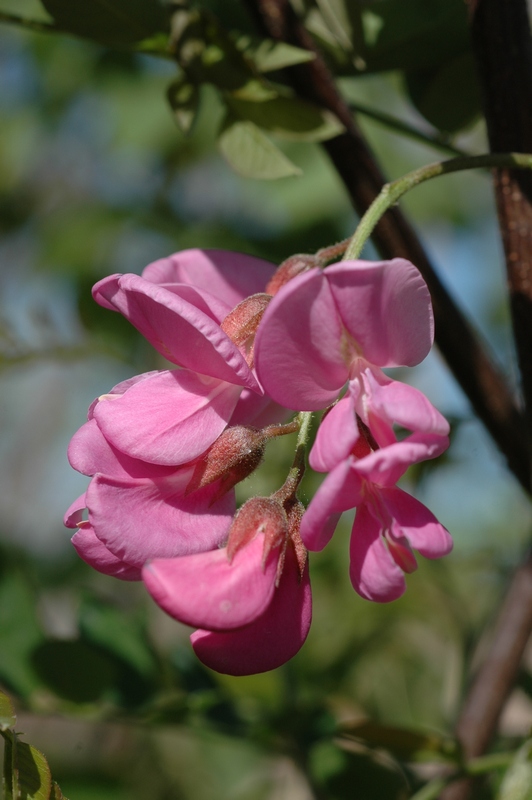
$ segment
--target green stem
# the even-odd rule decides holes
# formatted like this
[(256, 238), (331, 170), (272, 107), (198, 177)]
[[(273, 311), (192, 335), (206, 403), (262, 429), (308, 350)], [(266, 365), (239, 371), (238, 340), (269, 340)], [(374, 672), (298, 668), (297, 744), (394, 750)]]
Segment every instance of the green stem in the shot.
[(273, 496), (281, 500), (294, 496), (303, 477), (305, 470), (305, 462), (306, 446), (308, 441), (312, 419), (312, 412), (300, 412), (296, 418), (299, 424), (299, 428), (295, 452), (293, 462), (291, 468), (283, 485)]
[(532, 169), (532, 155), (517, 153), (507, 154), (490, 154), (462, 157), (427, 165), (413, 171), (393, 182), (386, 184), (363, 216), (345, 253), (344, 259), (356, 259), (360, 254), (367, 240), (384, 213), (391, 207), (396, 204), (401, 197), (413, 188), (433, 178), (455, 172), (477, 168), (494, 167), (503, 168)]
[(350, 109), (378, 122), (392, 130), (428, 145), (438, 149), (443, 150), (456, 156), (467, 157), (467, 153), (451, 144), (447, 139), (442, 136), (427, 134), (399, 119), (393, 116), (369, 107), (358, 102), (349, 101), (348, 104)]
[(410, 798), (410, 800), (436, 800), (444, 788), (450, 783), (465, 776), (476, 776), (490, 772), (497, 769), (504, 769), (508, 768), (515, 758), (515, 753), (495, 753), (472, 759), (463, 765), (459, 772), (455, 772), (444, 777), (440, 776), (434, 778), (427, 783)]

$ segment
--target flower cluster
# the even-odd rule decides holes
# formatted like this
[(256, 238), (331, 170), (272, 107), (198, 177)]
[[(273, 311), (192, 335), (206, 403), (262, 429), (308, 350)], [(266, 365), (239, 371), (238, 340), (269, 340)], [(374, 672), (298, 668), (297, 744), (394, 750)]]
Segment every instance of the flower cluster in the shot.
[[(272, 669), (292, 657), (302, 645), (310, 627), (311, 605), (307, 549), (320, 550), (328, 542), (341, 511), (357, 507), (351, 547), (351, 579), (356, 590), (368, 600), (390, 601), (404, 592), (404, 573), (416, 568), (412, 547), (431, 559), (451, 550), (450, 536), (427, 509), (395, 485), (410, 465), (439, 455), (447, 446), (447, 422), (420, 392), (385, 375), (381, 368), (415, 365), (430, 351), (433, 335), (432, 309), (427, 288), (417, 269), (403, 259), (377, 263), (348, 261), (320, 269), (310, 256), (291, 259), (279, 268), (259, 259), (222, 251), (188, 250), (149, 265), (141, 275), (113, 275), (97, 283), (92, 294), (100, 305), (123, 314), (174, 367), (135, 376), (94, 401), (85, 422), (69, 444), (71, 466), (91, 478), (87, 491), (66, 511), (65, 525), (76, 529), (72, 542), (82, 558), (99, 571), (126, 580), (143, 580), (152, 597), (170, 616), (197, 628), (190, 641), (202, 662), (223, 673), (246, 674)], [(322, 420), (309, 460), (314, 470), (329, 473), (305, 512), (296, 495), (303, 467), (294, 468), (281, 489), (268, 498), (252, 498), (235, 514), (234, 486), (259, 466), (268, 439), (298, 430), (299, 421), (283, 424), (290, 411), (318, 411), (332, 405)]]

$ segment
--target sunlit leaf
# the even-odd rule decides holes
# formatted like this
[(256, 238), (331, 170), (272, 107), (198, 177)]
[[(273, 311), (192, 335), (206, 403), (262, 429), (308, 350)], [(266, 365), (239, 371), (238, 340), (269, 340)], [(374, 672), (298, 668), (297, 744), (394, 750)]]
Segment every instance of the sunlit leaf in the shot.
[(45, 756), (33, 746), (21, 741), (15, 733), (9, 731), (2, 734), (4, 738), (4, 774), (3, 778), (4, 800), (49, 800), (52, 787), (51, 773)]
[(310, 51), (282, 42), (276, 42), (267, 39), (259, 42), (253, 42), (247, 37), (237, 41), (237, 46), (243, 49), (245, 55), (251, 58), (258, 71), (262, 73), (278, 70), (298, 64), (305, 63), (315, 58), (315, 54)]
[(12, 703), (10, 699), (7, 695), (0, 691), (0, 731), (4, 731), (10, 728), (13, 728), (16, 723), (16, 714)]
[(409, 73), (406, 79), (408, 91), (413, 103), (428, 121), (444, 133), (452, 133), (472, 123), (481, 114), (481, 102), (474, 61), (472, 54), (465, 53), (444, 64), (435, 70)]
[(532, 741), (528, 740), (518, 751), (514, 760), (506, 772), (503, 779), (497, 796), (497, 800), (529, 800), (532, 796)]
[(168, 28), (167, 14), (160, 0), (90, 0), (42, 0), (44, 6), (59, 26), (77, 35), (103, 42), (122, 43), (130, 43), (140, 41)]
[(242, 119), (247, 120), (264, 129), (289, 140), (314, 142), (328, 139), (338, 135), (344, 131), (344, 127), (333, 114), (295, 97), (278, 96), (274, 99), (259, 103), (247, 102), (239, 99), (231, 98), (227, 101), (233, 112)]
[(218, 146), (222, 154), (236, 172), (246, 177), (261, 179), (274, 179), (302, 174), (301, 170), (286, 157), (282, 152), (254, 123), (229, 117), (224, 124), (218, 140)]
[(184, 77), (180, 77), (170, 84), (167, 91), (167, 97), (173, 112), (178, 127), (186, 134), (190, 132), (196, 118), (199, 104), (199, 94), (198, 87), (194, 84), (190, 82)]

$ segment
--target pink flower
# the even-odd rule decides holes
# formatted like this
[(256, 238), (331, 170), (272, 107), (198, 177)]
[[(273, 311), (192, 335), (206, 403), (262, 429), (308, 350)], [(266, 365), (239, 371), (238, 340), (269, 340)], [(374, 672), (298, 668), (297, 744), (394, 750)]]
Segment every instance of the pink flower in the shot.
[(240, 509), (229, 531), (227, 546), (221, 549), (173, 559), (154, 560), (143, 569), (142, 576), (150, 594), (168, 614), (186, 624), (200, 628), (191, 637), (194, 650), (203, 663), (220, 672), (236, 675), (252, 674), (273, 669), (295, 656), (305, 640), (311, 623), (311, 596), (306, 552), (298, 536), (302, 505), (292, 499), (284, 504), (273, 498), (252, 498)]
[[(192, 464), (169, 466), (151, 463), (125, 455), (106, 439), (98, 425), (96, 412), (101, 403), (116, 402), (109, 398), (119, 398), (139, 382), (151, 380), (149, 373), (115, 386), (106, 399), (96, 401), (89, 410), (89, 421), (79, 429), (70, 442), (68, 454), (71, 465), (81, 473), (92, 477), (87, 491), (68, 510), (65, 516), (66, 527), (79, 528), (72, 541), (81, 557), (99, 571), (128, 580), (139, 580), (141, 568), (149, 558), (177, 556), (211, 549), (220, 545), (224, 538), (235, 507), (234, 492), (220, 493), (220, 480), (191, 493), (186, 493), (196, 467)], [(88, 520), (82, 521), (82, 511), (87, 508)]]
[(332, 265), (323, 270), (316, 268), (300, 274), (280, 289), (265, 312), (256, 340), (256, 359), (258, 375), (267, 393), (279, 403), (289, 408), (309, 411), (321, 409), (331, 404), (347, 381), (358, 383), (357, 397), (362, 405), (366, 391), (363, 375), (374, 371), (378, 382), (382, 367), (411, 366), (420, 362), (429, 352), (433, 339), (433, 318), (429, 291), (418, 270), (404, 258), (381, 262), (347, 261)]
[(157, 464), (173, 466), (186, 463), (198, 457), (213, 443), (231, 419), (235, 424), (262, 424), (280, 415), (265, 395), (253, 371), (253, 341), (256, 328), (269, 299), (267, 295), (261, 294), (274, 269), (272, 264), (252, 257), (221, 251), (188, 250), (149, 265), (140, 276), (131, 274), (109, 276), (95, 285), (92, 295), (101, 306), (121, 312), (166, 359), (178, 365), (181, 369), (150, 373), (107, 402), (101, 402), (94, 408), (94, 416), (107, 441), (130, 457)]
[[(367, 599), (383, 602), (394, 600), (405, 592), (404, 572), (412, 572), (417, 567), (412, 547), (428, 558), (437, 558), (449, 553), (453, 545), (449, 533), (421, 503), (396, 487), (396, 483), (410, 465), (439, 456), (448, 447), (448, 437), (430, 432), (415, 432), (401, 441), (394, 441), (379, 447), (370, 430), (351, 413), (352, 421), (346, 412), (351, 401), (347, 396), (325, 417), (310, 457), (311, 466), (322, 471), (331, 470), (308, 507), (301, 524), (301, 535), (305, 546), (312, 550), (320, 550), (329, 542), (341, 512), (357, 507), (350, 545), (350, 577), (355, 590)], [(345, 437), (351, 444), (351, 452), (344, 454), (334, 433), (341, 421), (345, 421)], [(332, 433), (331, 445), (328, 449), (326, 438)]]

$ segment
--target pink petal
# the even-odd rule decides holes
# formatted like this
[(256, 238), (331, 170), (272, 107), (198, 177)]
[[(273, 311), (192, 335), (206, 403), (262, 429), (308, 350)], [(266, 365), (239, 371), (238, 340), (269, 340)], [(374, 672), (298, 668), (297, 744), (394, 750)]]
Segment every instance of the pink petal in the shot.
[(152, 283), (184, 283), (206, 290), (222, 300), (232, 308), (247, 296), (264, 291), (276, 268), (274, 264), (252, 256), (234, 252), (214, 249), (210, 250), (188, 249), (159, 260), (147, 266), (141, 276)]
[(353, 508), (361, 502), (363, 483), (353, 468), (354, 461), (352, 457), (342, 462), (328, 474), (310, 503), (303, 517), (300, 530), (302, 539), (305, 545), (309, 550), (316, 551), (322, 550), (329, 541), (332, 536), (340, 514), (344, 511)]
[(192, 634), (191, 641), (196, 655), (206, 666), (221, 673), (233, 675), (250, 675), (275, 669), (291, 659), (301, 649), (310, 628), (312, 613), (310, 582), (307, 563), (303, 576), (300, 580), (298, 564), (290, 546), (287, 551), (284, 569), (279, 586), (274, 593), (272, 600), (264, 613), (250, 624), (234, 631), (221, 633), (199, 630)]
[(447, 449), (449, 442), (446, 436), (424, 433), (415, 433), (403, 440), (394, 444), (379, 449), (356, 462), (354, 468), (358, 473), (369, 481), (380, 486), (393, 486), (411, 465), (426, 460), (435, 458)]
[(315, 441), (309, 457), (310, 466), (315, 470), (321, 472), (329, 472), (341, 461), (347, 458), (351, 452), (359, 437), (359, 433), (355, 413), (356, 396), (349, 393), (332, 408), (324, 417), (319, 427)]
[(216, 296), (205, 290), (201, 290), (197, 287), (184, 284), (160, 283), (162, 287), (173, 294), (192, 305), (219, 324), (223, 321), (233, 308)]
[(178, 470), (171, 478), (152, 481), (114, 478), (106, 475), (97, 475), (92, 479), (86, 494), (86, 501), (89, 512), (89, 519), (98, 537), (110, 551), (120, 559), (141, 568), (151, 558), (171, 558), (212, 549), (218, 547), (226, 537), (235, 508), (234, 492), (229, 492), (210, 505), (219, 488), (218, 482), (185, 496), (184, 492), (191, 475), (191, 470)]
[(279, 547), (273, 549), (263, 566), (264, 535), (258, 535), (247, 545), (238, 551), (230, 564), (225, 548), (179, 558), (153, 561), (143, 569), (143, 579), (149, 592), (155, 600), (169, 615), (186, 624), (218, 631), (226, 631), (246, 625), (262, 614), (271, 601), (274, 592), (279, 552)]
[(383, 503), (394, 521), (393, 531), (396, 536), (402, 535), (406, 537), (413, 548), (420, 552), (424, 557), (432, 559), (441, 557), (448, 554), (452, 550), (453, 544), (451, 536), (444, 526), (440, 524), (434, 515), (419, 500), (395, 487), (381, 490), (381, 498)]
[(361, 353), (367, 361), (381, 367), (412, 366), (423, 360), (429, 352), (433, 342), (434, 328), (431, 300), (427, 286), (417, 268), (404, 259), (397, 258), (390, 261), (375, 262), (359, 261), (345, 261), (328, 267), (325, 271), (338, 312), (345, 327), (360, 348)]
[(78, 525), (83, 519), (84, 513), (86, 509), (86, 493), (81, 494), (69, 507), (65, 513), (63, 519), (63, 523), (65, 527), (73, 529), (78, 527)]
[(106, 392), (95, 399), (88, 408), (88, 420), (90, 421), (93, 417), (93, 413), (94, 409), (102, 397), (121, 395), (128, 389), (135, 384), (161, 373), (163, 370), (153, 370), (127, 379), (114, 386), (109, 392)]
[(291, 413), (290, 411), (276, 403), (267, 395), (260, 396), (248, 389), (244, 388), (229, 422), (230, 426), (243, 425), (249, 425), (259, 428), (265, 427), (267, 425), (282, 421), (288, 417)]
[(422, 392), (415, 388), (401, 382), (387, 379), (385, 383), (379, 383), (370, 369), (364, 371), (363, 380), (368, 398), (370, 423), (372, 433), (374, 428), (371, 421), (375, 416), (383, 419), (391, 423), (395, 423), (411, 431), (431, 433), (446, 436), (450, 430), (448, 422), (430, 402)]
[(92, 476), (97, 472), (104, 473), (118, 477), (132, 477), (136, 478), (149, 477), (155, 478), (170, 474), (176, 468), (152, 464), (131, 458), (115, 448), (105, 439), (95, 419), (91, 419), (80, 428), (71, 439), (68, 449), (68, 458), (72, 467), (85, 475)]
[(123, 314), (164, 357), (180, 366), (222, 380), (246, 386), (260, 392), (257, 382), (240, 351), (221, 329), (217, 322), (190, 303), (163, 287), (155, 285), (137, 275), (129, 274), (121, 276), (111, 276), (100, 281), (93, 288), (94, 299), (106, 308), (111, 304), (113, 308)]
[(73, 536), (71, 541), (79, 556), (92, 567), (101, 573), (124, 580), (131, 581), (141, 580), (141, 570), (121, 560), (112, 554), (96, 536), (91, 526), (85, 524)]
[(342, 350), (343, 330), (328, 283), (322, 270), (312, 269), (288, 282), (275, 296), (268, 306), (258, 330), (255, 345), (255, 360), (258, 376), (265, 390), (275, 401), (288, 408), (298, 410), (317, 410), (325, 407), (334, 401), (348, 377), (348, 368)]
[(350, 543), (350, 578), (355, 591), (366, 599), (378, 602), (388, 602), (396, 599), (404, 593), (406, 586), (403, 572), (390, 555), (383, 538), (382, 523), (373, 516), (369, 503), (362, 503), (357, 510)]
[(241, 389), (237, 386), (201, 376), (185, 370), (162, 371), (148, 380), (137, 383), (120, 396), (103, 400), (94, 408), (94, 416), (106, 439), (119, 450), (134, 458), (159, 464), (174, 465), (183, 464), (196, 458), (212, 444), (225, 428), (237, 402)]

